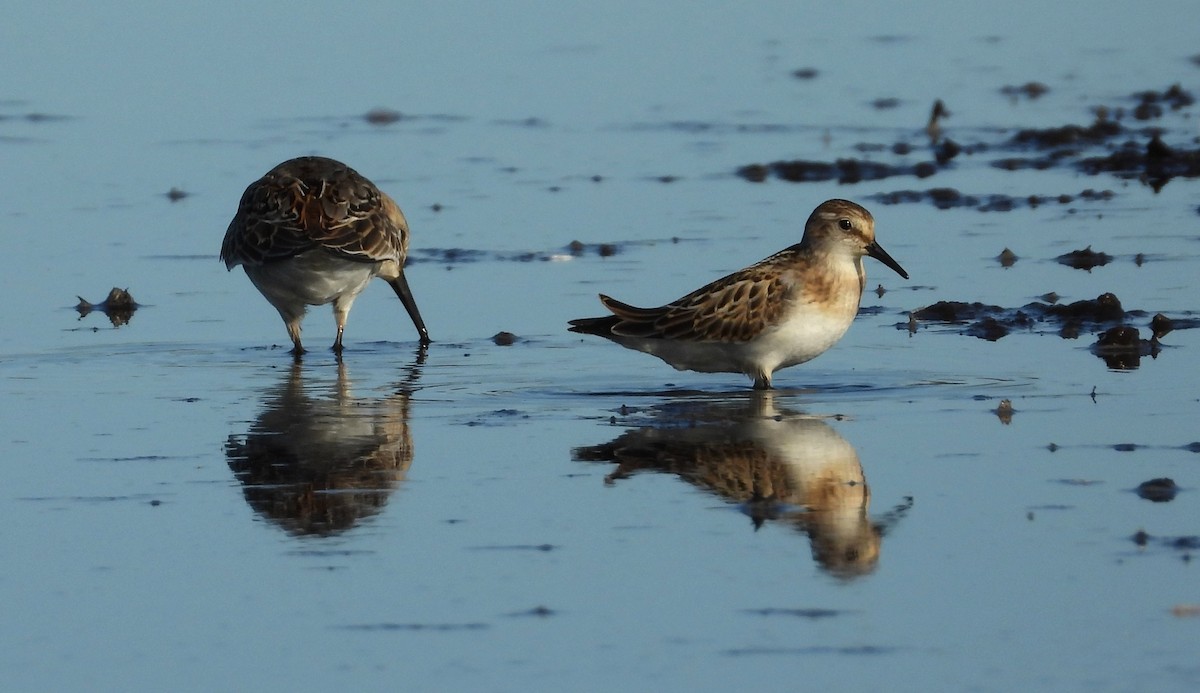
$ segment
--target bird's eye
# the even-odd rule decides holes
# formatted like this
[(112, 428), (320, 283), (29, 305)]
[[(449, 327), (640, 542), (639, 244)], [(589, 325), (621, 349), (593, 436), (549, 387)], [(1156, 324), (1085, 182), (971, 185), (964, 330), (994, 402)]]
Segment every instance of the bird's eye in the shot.
[(842, 230), (850, 230), (852, 227), (852, 222), (848, 219), (844, 218), (839, 220), (839, 225)]

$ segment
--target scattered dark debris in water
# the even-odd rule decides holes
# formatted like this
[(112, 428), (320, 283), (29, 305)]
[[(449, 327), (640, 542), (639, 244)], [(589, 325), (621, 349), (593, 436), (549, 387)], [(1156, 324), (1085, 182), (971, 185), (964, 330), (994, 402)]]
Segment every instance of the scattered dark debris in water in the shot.
[[(1021, 129), (1010, 139), (1010, 145), (1021, 147), (1029, 146), (1039, 149), (1052, 149), (1072, 145), (1100, 144), (1124, 133), (1124, 129), (1119, 123), (1108, 119), (1102, 112), (1092, 124), (1086, 127), (1072, 124), (1058, 127)], [(1053, 160), (1067, 159), (1076, 154), (1073, 150), (1057, 150), (1052, 156)]]
[(0, 114), (0, 121), (19, 118), (31, 123), (41, 123), (71, 120), (72, 116), (61, 115), (38, 112), (32, 112), (21, 115), (12, 115), (12, 116)]
[(1127, 142), (1118, 149), (1106, 156), (1084, 158), (1079, 161), (1079, 169), (1088, 174), (1111, 173), (1122, 179), (1136, 179), (1148, 185), (1157, 192), (1173, 177), (1193, 178), (1200, 177), (1200, 149), (1182, 149), (1172, 148), (1163, 143), (1158, 133), (1154, 135), (1145, 146), (1133, 141)]
[[(839, 159), (833, 162), (801, 160), (781, 160), (770, 163), (756, 163), (739, 167), (736, 174), (748, 181), (761, 182), (772, 176), (794, 183), (835, 181), (848, 184), (902, 175), (925, 178), (936, 174), (960, 154), (1001, 153), (989, 162), (994, 167), (1009, 171), (1040, 170), (1068, 166), (1088, 175), (1110, 174), (1125, 180), (1138, 180), (1157, 191), (1174, 177), (1200, 177), (1200, 150), (1167, 143), (1162, 128), (1124, 123), (1146, 123), (1160, 118), (1169, 111), (1181, 111), (1195, 105), (1194, 96), (1177, 84), (1162, 91), (1137, 92), (1128, 98), (1136, 104), (1096, 105), (1088, 109), (1095, 115), (1088, 125), (1071, 124), (1044, 128), (1022, 128), (998, 141), (959, 142), (945, 137), (943, 122), (951, 115), (942, 100), (935, 101), (925, 128), (934, 160), (910, 165), (873, 160)], [(1001, 87), (1000, 92), (1011, 99), (1037, 99), (1049, 90), (1044, 83), (1030, 82), (1023, 85)], [(907, 156), (916, 148), (904, 139), (891, 143), (860, 143), (859, 151)], [(898, 100), (880, 97), (870, 103), (877, 111), (896, 107)], [(1057, 198), (1032, 196), (1029, 206)], [(897, 197), (895, 203), (917, 201), (910, 197)]]
[(1005, 268), (1010, 268), (1016, 263), (1019, 258), (1011, 249), (1005, 247), (997, 257), (997, 259), (1001, 266)]
[(1102, 485), (1104, 481), (1075, 478), (1073, 479), (1057, 479), (1056, 482), (1064, 485), (1073, 486), (1087, 486)]
[(1182, 618), (1189, 617), (1200, 617), (1200, 604), (1178, 604), (1172, 607), (1171, 612), (1173, 616)]
[(1000, 92), (1014, 100), (1023, 97), (1033, 100), (1038, 98), (1049, 91), (1049, 87), (1041, 82), (1032, 81), (1020, 86), (1007, 85), (1001, 88)]
[(1116, 370), (1133, 370), (1139, 367), (1141, 357), (1146, 356), (1156, 358), (1161, 349), (1156, 337), (1149, 340), (1141, 339), (1138, 329), (1130, 326), (1121, 325), (1109, 329), (1103, 332), (1091, 349), (1093, 353), (1105, 360), (1107, 367)]
[(505, 331), (501, 331), (492, 336), (492, 341), (499, 346), (512, 346), (518, 339), (516, 335), (510, 332)]
[(937, 173), (937, 165), (931, 162), (924, 162), (913, 165), (894, 165), (862, 159), (842, 158), (832, 162), (805, 160), (782, 160), (764, 164), (750, 164), (738, 168), (736, 174), (749, 182), (762, 182), (772, 175), (779, 179), (790, 182), (820, 182), (836, 180), (839, 184), (851, 184), (864, 181), (879, 180), (895, 176), (910, 175), (920, 178), (928, 177)]
[(490, 627), (485, 623), (406, 623), (382, 622), (378, 623), (354, 624), (341, 626), (341, 630), (362, 631), (382, 631), (386, 632), (405, 631), (435, 631), (439, 632), (484, 630)]
[(620, 249), (618, 245), (614, 243), (602, 243), (586, 244), (577, 240), (573, 240), (568, 245), (566, 249), (573, 256), (582, 256), (589, 252), (593, 252), (601, 257), (610, 257), (617, 254)]
[(516, 409), (510, 409), (506, 408), (492, 411), (479, 417), (466, 422), (466, 425), (470, 427), (483, 426), (494, 426), (513, 425), (513, 422), (528, 420), (530, 416), (527, 412)]
[(850, 612), (845, 610), (822, 608), (792, 608), (768, 607), (756, 609), (745, 609), (746, 613), (764, 616), (785, 616), (816, 620), (845, 615)]
[(1012, 405), (1011, 400), (1007, 399), (1003, 399), (993, 411), (1000, 420), (1002, 424), (1007, 425), (1011, 424), (1013, 416), (1016, 411)]
[(1003, 324), (991, 316), (987, 316), (969, 326), (966, 330), (966, 334), (989, 341), (996, 341), (1008, 335), (1011, 329), (1009, 325)]
[(935, 147), (935, 159), (940, 166), (945, 166), (962, 152), (962, 148), (952, 140), (945, 138)]
[(539, 605), (530, 609), (509, 614), (510, 617), (529, 617), (546, 618), (558, 614), (555, 610), (543, 605)]
[(104, 301), (94, 304), (79, 296), (79, 304), (75, 306), (81, 319), (92, 312), (102, 312), (107, 316), (114, 327), (119, 327), (129, 323), (133, 314), (141, 305), (136, 303), (127, 289), (121, 289), (114, 287), (110, 291), (107, 297)]
[(552, 544), (545, 543), (543, 544), (528, 544), (506, 545), (485, 545), (469, 547), (474, 550), (491, 550), (514, 551), (528, 551), (549, 552), (561, 548)]
[(1146, 91), (1134, 95), (1140, 100), (1140, 104), (1165, 104), (1172, 110), (1178, 110), (1194, 104), (1195, 100), (1192, 94), (1182, 88), (1180, 84), (1176, 83), (1162, 92)]
[(496, 124), (508, 126), (532, 129), (545, 129), (550, 127), (550, 123), (544, 119), (534, 116), (524, 117), (526, 118), (512, 119), (503, 119), (495, 121)]
[(889, 655), (899, 651), (901, 648), (893, 646), (867, 645), (846, 645), (842, 646), (824, 645), (793, 647), (769, 647), (753, 646), (741, 648), (732, 648), (722, 651), (721, 654), (732, 657), (757, 656), (802, 656), (817, 655), (826, 656), (830, 655), (843, 656)]
[(1071, 251), (1055, 258), (1058, 263), (1077, 269), (1081, 269), (1089, 271), (1095, 267), (1106, 265), (1113, 260), (1113, 257), (1103, 252), (1093, 251), (1090, 245), (1085, 248)]
[(1200, 548), (1200, 536), (1190, 535), (1186, 535), (1174, 537), (1156, 537), (1142, 530), (1138, 530), (1131, 538), (1134, 543), (1140, 547), (1147, 547), (1152, 541), (1162, 546), (1168, 548), (1186, 551), (1192, 551)]
[(379, 126), (392, 124), (403, 119), (403, 115), (399, 112), (391, 109), (383, 108), (374, 108), (367, 112), (363, 117), (366, 122), (370, 124)]
[(439, 212), (443, 210), (443, 206), (439, 203), (435, 203), (430, 206), (431, 211), (435, 212)]
[(1158, 503), (1163, 502), (1169, 502), (1175, 499), (1179, 489), (1174, 480), (1170, 478), (1163, 477), (1161, 478), (1156, 478), (1143, 482), (1136, 487), (1136, 492), (1139, 497), (1143, 499)]
[(1087, 188), (1076, 195), (1067, 194), (1051, 195), (1033, 195), (1018, 197), (1001, 194), (975, 195), (962, 193), (954, 188), (931, 188), (926, 190), (903, 190), (876, 194), (868, 197), (888, 205), (929, 201), (938, 209), (967, 208), (975, 208), (982, 212), (1006, 212), (1023, 207), (1036, 208), (1044, 204), (1068, 204), (1079, 198), (1087, 200), (1111, 200), (1116, 194), (1110, 190), (1099, 191)]
[(1132, 452), (1137, 450), (1138, 445), (1134, 443), (1117, 443), (1112, 446), (1115, 451), (1122, 452)]
[(809, 68), (801, 68), (793, 70), (791, 74), (794, 78), (802, 80), (810, 80), (814, 79), (819, 75), (819, 71), (815, 68), (807, 67)]
[(1142, 339), (1140, 331), (1128, 322), (1147, 318), (1147, 312), (1138, 310), (1126, 311), (1113, 293), (1105, 293), (1092, 300), (1082, 300), (1067, 304), (1057, 303), (1057, 294), (1042, 295), (1046, 302), (1034, 301), (1018, 308), (1007, 308), (975, 302), (941, 301), (911, 312), (908, 321), (895, 324), (896, 328), (912, 331), (921, 322), (960, 326), (960, 333), (994, 342), (1017, 330), (1039, 334), (1056, 334), (1064, 339), (1076, 339), (1086, 332), (1099, 332), (1097, 340), (1091, 347), (1092, 353), (1105, 360), (1110, 368), (1124, 370), (1137, 368), (1143, 356), (1156, 357), (1161, 350), (1159, 337), (1173, 330), (1200, 327), (1200, 320), (1193, 318), (1169, 318), (1159, 312), (1148, 322), (1153, 335), (1150, 339)]
[(168, 192), (164, 194), (169, 201), (173, 203), (184, 199), (190, 195), (188, 192), (176, 187), (172, 187)]

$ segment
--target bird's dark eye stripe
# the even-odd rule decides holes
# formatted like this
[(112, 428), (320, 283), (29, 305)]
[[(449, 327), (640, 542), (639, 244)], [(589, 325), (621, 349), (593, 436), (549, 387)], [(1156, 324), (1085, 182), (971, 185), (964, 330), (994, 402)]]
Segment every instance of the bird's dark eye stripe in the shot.
[(841, 229), (846, 230), (850, 230), (852, 227), (852, 222), (848, 219), (844, 218), (839, 220), (839, 225)]

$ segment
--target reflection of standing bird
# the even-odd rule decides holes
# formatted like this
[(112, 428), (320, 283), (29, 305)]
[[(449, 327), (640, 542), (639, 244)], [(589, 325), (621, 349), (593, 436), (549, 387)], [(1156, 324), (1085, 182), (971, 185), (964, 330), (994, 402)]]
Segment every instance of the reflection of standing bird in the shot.
[(301, 363), (294, 363), (287, 379), (266, 397), (259, 415), (245, 436), (230, 436), (226, 446), (227, 463), (242, 485), (246, 500), (255, 510), (293, 534), (328, 536), (348, 529), (361, 520), (379, 512), (405, 476), (413, 460), (413, 444), (409, 428), (410, 384), (406, 382), (397, 393), (377, 401), (352, 397), (344, 366), (339, 364), (338, 379), (331, 396), (316, 396), (304, 381)]
[(220, 257), (230, 270), (240, 264), (256, 288), (276, 308), (285, 323), (297, 355), (304, 352), (300, 339), (301, 325), (307, 306), (332, 303), (338, 332), (332, 348), (340, 354), (345, 323), (354, 300), (374, 277), (381, 277), (391, 285), (416, 326), (422, 345), (431, 341), (403, 273), (409, 239), (408, 224), (396, 203), (367, 179), (339, 161), (320, 157), (303, 157), (283, 162), (247, 188), (223, 241)]
[(822, 420), (775, 410), (770, 393), (755, 394), (747, 409), (731, 411), (729, 406), (692, 402), (658, 409), (655, 424), (630, 430), (607, 444), (574, 449), (573, 458), (590, 461), (616, 461), (618, 466), (606, 479), (614, 481), (644, 470), (670, 473), (733, 502), (740, 503), (758, 527), (768, 520), (790, 523), (809, 536), (815, 561), (830, 574), (850, 578), (873, 571), (878, 561), (885, 524), (872, 521), (868, 514), (870, 492), (855, 448)]
[(755, 389), (770, 389), (773, 371), (809, 361), (832, 347), (845, 333), (857, 314), (866, 279), (861, 257), (874, 257), (907, 279), (909, 275), (875, 242), (874, 219), (866, 209), (850, 201), (834, 199), (820, 204), (807, 220), (801, 242), (744, 269), (717, 280), (673, 302), (657, 308), (637, 308), (601, 294), (601, 301), (614, 315), (570, 321), (570, 331), (604, 337), (626, 347), (654, 355), (680, 370), (744, 373), (753, 379)]

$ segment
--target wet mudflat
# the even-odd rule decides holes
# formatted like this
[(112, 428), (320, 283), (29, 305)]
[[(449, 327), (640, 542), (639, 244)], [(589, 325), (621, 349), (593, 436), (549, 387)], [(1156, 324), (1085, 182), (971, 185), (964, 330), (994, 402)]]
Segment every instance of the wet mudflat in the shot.
[[(299, 61), (320, 90), (252, 76), (285, 73), (277, 46), (246, 47), (272, 12), (225, 20), (148, 10), (138, 21), (160, 29), (116, 50), (85, 38), (116, 18), (83, 15), (74, 29), (28, 11), (23, 41), (3, 40), (6, 62), (39, 68), (0, 94), (2, 269), (10, 286), (0, 341), (3, 464), (0, 662), (13, 689), (428, 688), (450, 690), (778, 689), (1193, 690), (1198, 683), (1197, 494), (1200, 228), (1194, 172), (1197, 65), (1183, 48), (1197, 11), (1181, 3), (1171, 23), (1072, 15), (1069, 36), (999, 11), (969, 35), (939, 33), (935, 6), (924, 19), (806, 15), (795, 7), (644, 17), (632, 33), (610, 13), (540, 18), (568, 33), (534, 31), (512, 17), (376, 11), (369, 23), (321, 19), (369, 33), (357, 61), (404, 66), (370, 78), (337, 59)], [(879, 240), (913, 277), (906, 282), (870, 260), (862, 312), (844, 340), (813, 362), (776, 373), (776, 391), (754, 394), (743, 376), (675, 372), (656, 359), (566, 332), (567, 319), (599, 314), (598, 291), (653, 306), (796, 242), (808, 211), (827, 197), (853, 198), (875, 213)], [(311, 310), (303, 333), (311, 353), (295, 364), (282, 323), (240, 272), (226, 273), (215, 254), (244, 187), (281, 160), (304, 153), (342, 158), (398, 200), (414, 231), (408, 277), (435, 343), (423, 352), (404, 310), (381, 281), (357, 300), (338, 364), (329, 309)], [(780, 178), (770, 162), (828, 163), (835, 176)], [(164, 27), (185, 27), (233, 50), (214, 54)], [(82, 52), (22, 52), (32, 35)], [(704, 42), (714, 21), (731, 27), (732, 45)], [(931, 140), (927, 122), (935, 99), (947, 110)], [(44, 86), (70, 74), (71, 98)], [(146, 81), (111, 83), (122, 68)], [(388, 41), (400, 25), (413, 42)], [(761, 163), (760, 181), (738, 172)]]

